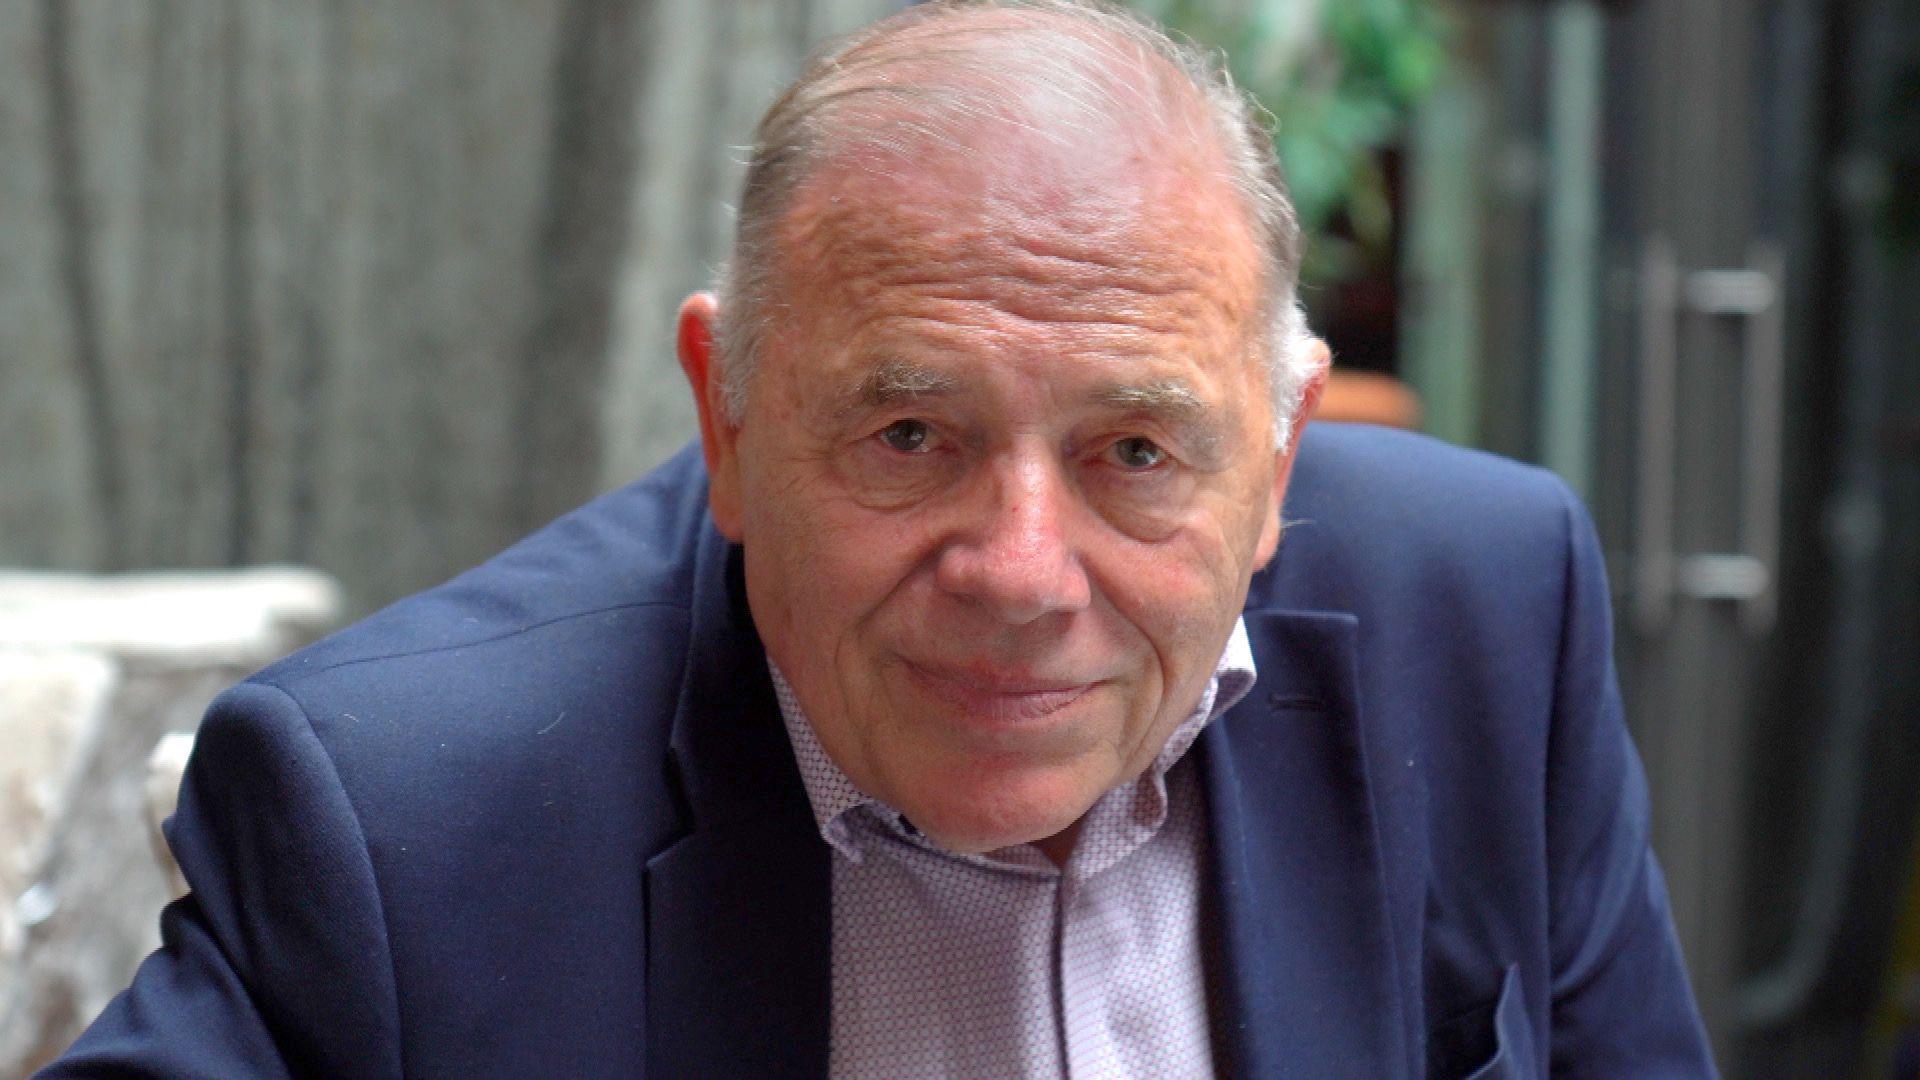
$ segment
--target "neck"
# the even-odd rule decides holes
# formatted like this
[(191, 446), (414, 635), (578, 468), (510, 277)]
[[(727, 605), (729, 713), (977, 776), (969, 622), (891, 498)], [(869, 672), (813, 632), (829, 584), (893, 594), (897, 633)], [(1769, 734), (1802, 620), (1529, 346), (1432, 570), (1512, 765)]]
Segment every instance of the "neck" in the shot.
[(1066, 828), (1056, 834), (1034, 841), (1033, 845), (1058, 867), (1064, 868), (1071, 855), (1084, 818), (1076, 820)]

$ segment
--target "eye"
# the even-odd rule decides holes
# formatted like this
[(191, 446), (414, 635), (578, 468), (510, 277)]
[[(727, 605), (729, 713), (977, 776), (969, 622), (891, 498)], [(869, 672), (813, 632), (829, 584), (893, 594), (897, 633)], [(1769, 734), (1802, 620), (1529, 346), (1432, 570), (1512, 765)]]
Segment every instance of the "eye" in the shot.
[(1167, 452), (1150, 439), (1143, 437), (1129, 437), (1116, 441), (1111, 448), (1112, 459), (1123, 468), (1142, 471), (1151, 469), (1163, 463), (1167, 458)]
[(925, 421), (914, 419), (904, 419), (895, 422), (877, 433), (878, 440), (890, 449), (902, 453), (919, 453), (925, 450), (931, 434), (930, 427)]

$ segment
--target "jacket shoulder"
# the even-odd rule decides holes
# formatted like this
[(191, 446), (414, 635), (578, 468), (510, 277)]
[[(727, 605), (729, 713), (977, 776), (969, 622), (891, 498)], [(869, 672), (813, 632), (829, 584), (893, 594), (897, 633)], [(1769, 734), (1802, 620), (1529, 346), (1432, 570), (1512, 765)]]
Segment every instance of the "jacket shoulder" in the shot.
[(645, 478), (576, 509), (481, 565), (436, 588), (414, 595), (264, 669), (248, 681), (282, 691), (304, 713), (366, 830), (385, 882), (409, 880), (414, 868), (386, 864), (396, 853), (451, 848), (488, 833), (526, 833), (527, 842), (514, 850), (547, 851), (537, 836), (583, 844), (661, 836), (676, 820), (666, 747), (686, 671), (697, 560), (709, 525), (704, 471), (697, 452), (688, 450)]
[(1405, 591), (1492, 590), (1511, 596), (1513, 586), (1535, 579), (1558, 598), (1570, 532), (1586, 513), (1566, 485), (1550, 471), (1420, 435), (1365, 425), (1316, 423), (1307, 429), (1282, 514), (1285, 529), (1279, 555), (1269, 570), (1256, 578), (1249, 606), (1277, 605), (1359, 611), (1371, 597), (1392, 597)]
[[(645, 1045), (631, 1025), (599, 1020), (641, 1015), (633, 971), (647, 971), (643, 892), (647, 861), (685, 828), (668, 742), (686, 678), (699, 566), (714, 547), (699, 456), (685, 452), (644, 479), (581, 507), (466, 574), (406, 600), (276, 663), (222, 696), (205, 722), (187, 775), (200, 801), (184, 802), (169, 836), (177, 851), (219, 850), (181, 865), (198, 867), (195, 892), (223, 877), (250, 882), (261, 859), (304, 872), (291, 914), (254, 903), (243, 907), (267, 931), (243, 927), (228, 936), (246, 942), (290, 924), (292, 940), (346, 950), (371, 972), (346, 982), (346, 1001), (384, 987), (397, 1004), (398, 1055), (516, 1073), (579, 1072), (578, 1061), (627, 1062), (615, 1071), (636, 1071)], [(562, 1048), (538, 1039), (488, 1037), (508, 1015), (543, 1017), (570, 1033)], [(345, 899), (303, 891), (350, 873), (357, 890)], [(292, 985), (322, 969), (329, 986), (344, 967), (329, 962), (278, 979)], [(219, 846), (235, 832), (258, 843)], [(364, 932), (347, 941), (339, 923)]]
[(657, 606), (685, 609), (691, 605), (694, 554), (702, 531), (708, 527), (705, 471), (696, 447), (688, 447), (642, 479), (598, 498), (561, 517), (483, 563), (438, 586), (406, 598), (262, 670), (255, 678), (286, 687), (334, 667), (469, 647), (552, 624), (626, 608)]

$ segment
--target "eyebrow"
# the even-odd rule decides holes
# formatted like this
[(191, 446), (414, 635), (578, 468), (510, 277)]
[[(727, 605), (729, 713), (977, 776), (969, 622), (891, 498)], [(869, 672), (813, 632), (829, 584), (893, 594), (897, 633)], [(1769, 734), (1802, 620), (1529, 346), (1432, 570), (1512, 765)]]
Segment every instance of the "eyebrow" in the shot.
[(1112, 383), (1096, 388), (1089, 398), (1096, 404), (1133, 415), (1146, 416), (1180, 432), (1203, 461), (1217, 457), (1226, 440), (1225, 424), (1218, 411), (1184, 381), (1176, 378), (1142, 382)]
[[(1170, 378), (1136, 382), (1111, 382), (1094, 388), (1086, 399), (1094, 404), (1120, 412), (1152, 418), (1182, 432), (1202, 456), (1214, 456), (1225, 441), (1224, 424), (1219, 412), (1182, 379)], [(879, 410), (929, 398), (955, 394), (963, 387), (960, 378), (921, 363), (893, 357), (873, 366), (841, 395), (836, 413), (843, 416), (867, 410)]]
[(900, 359), (889, 359), (874, 366), (843, 396), (839, 412), (847, 413), (863, 409), (879, 409), (926, 398), (952, 394), (960, 388), (960, 381), (953, 376), (924, 365)]
[(1112, 409), (1153, 414), (1171, 420), (1200, 418), (1210, 411), (1206, 402), (1182, 380), (1165, 379), (1148, 382), (1108, 384), (1095, 390), (1091, 397), (1094, 402)]

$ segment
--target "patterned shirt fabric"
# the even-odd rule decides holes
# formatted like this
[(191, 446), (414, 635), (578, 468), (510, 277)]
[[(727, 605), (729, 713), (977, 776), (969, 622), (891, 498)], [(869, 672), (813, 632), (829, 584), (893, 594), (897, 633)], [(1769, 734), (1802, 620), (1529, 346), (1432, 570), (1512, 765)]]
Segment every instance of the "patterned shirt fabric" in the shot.
[(832, 851), (831, 1075), (838, 1080), (912, 1080), (949, 1077), (1180, 1078), (1213, 1075), (1200, 924), (1206, 850), (1205, 817), (1196, 765), (1183, 757), (1205, 726), (1250, 691), (1256, 676), (1244, 622), (1238, 623), (1203, 696), (1145, 774), (1106, 793), (1088, 812), (1064, 869), (1029, 844), (973, 856), (945, 851), (919, 834), (900, 812), (862, 794), (824, 752), (788, 683), (775, 667), (771, 676), (818, 827)]

